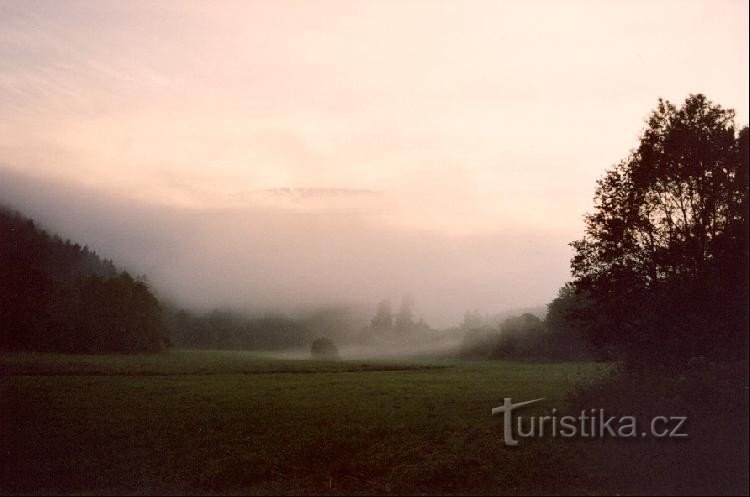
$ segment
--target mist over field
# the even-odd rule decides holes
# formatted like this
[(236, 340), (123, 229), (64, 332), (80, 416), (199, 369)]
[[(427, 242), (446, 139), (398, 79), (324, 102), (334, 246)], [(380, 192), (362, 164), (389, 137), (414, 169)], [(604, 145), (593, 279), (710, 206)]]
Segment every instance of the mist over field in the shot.
[(181, 305), (204, 310), (219, 306), (253, 312), (271, 311), (294, 312), (328, 306), (351, 306), (369, 317), (380, 300), (391, 299), (395, 307), (404, 294), (414, 297), (416, 315), (437, 328), (459, 324), (466, 310), (481, 309), (486, 314), (539, 305), (549, 300), (568, 276), (566, 264), (571, 255), (566, 245), (573, 235), (563, 231), (510, 228), (496, 233), (455, 235), (388, 225), (376, 212), (389, 208), (387, 196), (366, 192), (347, 195), (336, 192), (319, 192), (309, 200), (323, 205), (315, 210), (294, 208), (300, 203), (307, 207), (308, 198), (278, 199), (279, 193), (257, 192), (247, 198), (227, 200), (234, 205), (220, 208), (188, 208), (149, 203), (100, 190), (29, 177), (0, 169), (0, 197), (50, 229), (106, 255), (136, 274), (146, 274), (156, 291)]

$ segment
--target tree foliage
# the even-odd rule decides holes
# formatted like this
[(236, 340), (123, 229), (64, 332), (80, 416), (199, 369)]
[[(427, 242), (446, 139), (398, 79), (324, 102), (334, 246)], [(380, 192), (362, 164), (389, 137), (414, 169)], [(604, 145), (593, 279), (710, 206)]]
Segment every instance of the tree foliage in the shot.
[(576, 253), (571, 264), (576, 289), (592, 298), (602, 317), (597, 324), (589, 323), (592, 338), (602, 345), (614, 345), (643, 358), (663, 357), (665, 350), (672, 357), (711, 354), (725, 355), (744, 350), (747, 336), (747, 253), (748, 129), (736, 131), (733, 111), (721, 107), (699, 94), (689, 96), (681, 107), (661, 99), (649, 118), (638, 147), (624, 160), (611, 169), (597, 183), (594, 212), (586, 216), (584, 237), (572, 243)]
[(321, 360), (332, 360), (339, 359), (339, 354), (338, 349), (332, 340), (326, 337), (322, 337), (314, 340), (311, 345), (311, 358)]
[[(297, 319), (278, 314), (266, 314), (255, 316), (247, 316), (241, 313), (225, 310), (215, 310), (205, 313), (195, 313), (184, 310), (166, 307), (166, 323), (175, 346), (192, 349), (278, 350), (303, 347), (310, 341), (313, 334), (313, 327), (309, 319)], [(336, 323), (332, 319), (328, 323)]]
[(403, 296), (398, 312), (396, 315), (394, 321), (395, 330), (400, 333), (407, 333), (413, 330), (415, 324), (413, 315), (414, 301), (411, 296)]
[(390, 301), (384, 300), (378, 304), (375, 316), (371, 319), (371, 328), (376, 329), (381, 329), (390, 330), (393, 326), (393, 318)]
[(85, 353), (120, 352), (127, 353), (161, 350), (168, 342), (162, 323), (160, 304), (144, 281), (134, 279), (127, 273), (118, 273), (112, 261), (102, 259), (86, 247), (49, 235), (32, 221), (12, 211), (0, 209), (0, 350), (40, 350)]

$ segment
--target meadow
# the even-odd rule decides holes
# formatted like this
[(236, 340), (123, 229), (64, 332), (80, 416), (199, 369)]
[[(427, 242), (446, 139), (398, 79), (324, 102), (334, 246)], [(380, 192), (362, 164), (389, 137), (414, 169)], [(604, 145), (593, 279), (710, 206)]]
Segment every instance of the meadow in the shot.
[(0, 483), (1, 492), (99, 493), (285, 493), (485, 493), (502, 494), (598, 492), (571, 461), (571, 445), (554, 439), (526, 440), (518, 448), (503, 445), (502, 420), (489, 414), (506, 396), (521, 401), (544, 397), (548, 400), (523, 413), (531, 414), (564, 408), (570, 391), (605, 375), (609, 366), (595, 363), (544, 363), (424, 361), (333, 361), (283, 360), (245, 352), (171, 351), (163, 354), (136, 356), (71, 356), (48, 354), (0, 354), (0, 441), (2, 445)]

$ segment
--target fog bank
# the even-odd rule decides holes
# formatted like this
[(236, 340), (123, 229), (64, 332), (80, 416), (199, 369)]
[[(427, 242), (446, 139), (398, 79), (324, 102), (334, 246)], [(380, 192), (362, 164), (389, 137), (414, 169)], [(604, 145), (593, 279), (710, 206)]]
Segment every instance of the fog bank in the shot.
[[(513, 229), (486, 234), (448, 235), (440, 232), (395, 226), (374, 215), (373, 205), (388, 209), (389, 196), (362, 192), (350, 195), (334, 192), (281, 193), (295, 197), (292, 204), (267, 200), (267, 192), (252, 193), (221, 208), (186, 208), (148, 203), (102, 190), (21, 175), (5, 168), (0, 169), (0, 201), (29, 215), (50, 230), (86, 245), (135, 273), (145, 273), (158, 293), (180, 304), (199, 309), (226, 307), (249, 311), (296, 311), (318, 306), (349, 305), (372, 311), (378, 301), (389, 298), (395, 303), (406, 293), (416, 299), (416, 317), (423, 317), (430, 325), (440, 327), (457, 324), (467, 309), (497, 312), (512, 308), (538, 305), (548, 302), (568, 276), (569, 242), (574, 233)], [(294, 208), (310, 195), (317, 203), (332, 195), (336, 203), (312, 209)], [(270, 192), (275, 199), (280, 192)], [(365, 201), (368, 210), (360, 208)]]

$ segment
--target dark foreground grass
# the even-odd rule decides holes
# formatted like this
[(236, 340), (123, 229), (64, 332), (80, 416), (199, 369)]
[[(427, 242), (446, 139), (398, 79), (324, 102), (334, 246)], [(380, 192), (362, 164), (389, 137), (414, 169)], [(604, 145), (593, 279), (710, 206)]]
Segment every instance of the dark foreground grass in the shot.
[[(748, 459), (737, 452), (748, 435), (736, 428), (747, 423), (746, 403), (747, 385), (740, 372), (721, 372), (716, 378), (697, 372), (695, 378), (661, 379), (657, 377), (604, 380), (612, 367), (591, 363), (541, 363), (479, 362), (471, 363), (341, 362), (283, 361), (241, 353), (207, 352), (174, 352), (157, 356), (130, 357), (27, 355), (0, 355), (0, 476), (2, 493), (190, 493), (212, 494), (429, 493), (454, 494), (674, 493), (731, 492), (747, 487), (739, 463)], [(679, 413), (695, 399), (723, 402), (724, 408), (686, 413), (701, 418), (691, 425), (692, 438), (684, 441), (526, 439), (515, 449), (503, 445), (502, 420), (488, 413), (506, 397), (521, 401), (544, 397), (548, 400), (522, 412), (527, 415), (588, 406), (638, 414), (669, 407), (667, 415)], [(711, 432), (706, 421), (710, 412), (718, 412), (723, 426)], [(724, 393), (711, 396), (712, 386)]]
[(515, 450), (503, 446), (500, 420), (488, 414), (506, 396), (521, 400), (547, 396), (550, 406), (561, 405), (575, 383), (598, 375), (603, 366), (592, 364), (445, 363), (428, 369), (426, 364), (340, 362), (278, 361), (241, 354), (174, 352), (158, 357), (72, 357), (39, 355), (5, 356), (0, 362), (6, 374), (0, 378), (0, 444), (2, 448), (1, 491), (72, 493), (108, 492), (121, 493), (386, 493), (390, 492), (505, 493), (576, 490), (576, 482), (561, 477), (565, 456), (563, 447), (532, 441)]
[(681, 432), (687, 433), (687, 438), (661, 439), (651, 437), (644, 439), (609, 439), (578, 441), (573, 445), (577, 467), (587, 470), (587, 487), (608, 489), (623, 494), (653, 493), (675, 495), (748, 495), (748, 376), (747, 363), (733, 362), (679, 370), (651, 369), (622, 371), (608, 379), (575, 392), (570, 398), (569, 410), (577, 412), (589, 406), (605, 407), (609, 414), (634, 416), (643, 430), (648, 430), (654, 416), (679, 416), (687, 418)]

